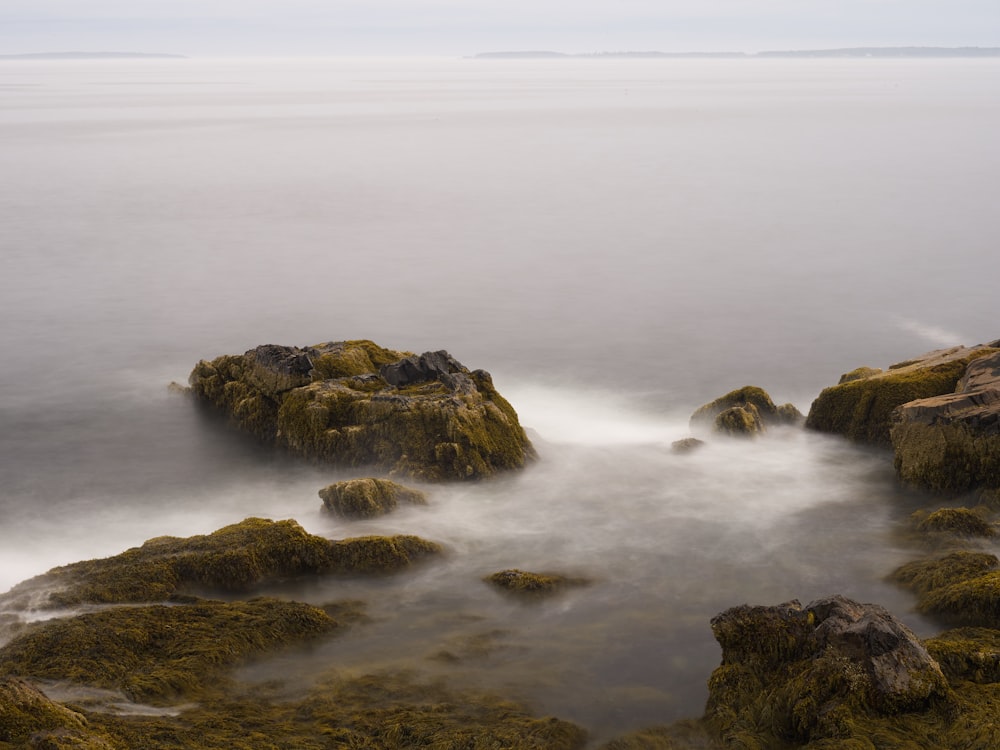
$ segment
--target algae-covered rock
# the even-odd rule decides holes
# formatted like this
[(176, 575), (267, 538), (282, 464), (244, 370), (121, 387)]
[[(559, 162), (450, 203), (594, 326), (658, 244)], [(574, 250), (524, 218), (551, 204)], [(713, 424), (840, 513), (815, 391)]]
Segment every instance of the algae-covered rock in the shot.
[(875, 368), (863, 366), (841, 375), (838, 384), (841, 384), (853, 381), (865, 379), (882, 373), (884, 371), (880, 368)]
[(344, 466), (374, 465), (394, 473), (429, 480), (484, 478), (505, 470), (522, 468), (535, 454), (512, 406), (495, 390), (490, 374), (482, 370), (470, 371), (445, 351), (414, 355), (382, 348), (368, 340), (327, 343), (303, 348), (266, 345), (237, 356), (229, 355), (198, 363), (189, 378), (194, 395), (226, 414), (234, 424), (267, 442), (273, 442), (309, 458)]
[(516, 569), (507, 569), (487, 576), (483, 580), (507, 593), (531, 597), (542, 596), (556, 593), (570, 587), (588, 585), (590, 581), (584, 578), (575, 578), (553, 573), (539, 573), (523, 571)]
[(740, 406), (734, 406), (724, 410), (717, 415), (714, 422), (714, 428), (716, 432), (736, 437), (752, 436), (765, 431), (764, 422), (756, 406), (750, 403)]
[(971, 360), (953, 392), (912, 401), (902, 405), (894, 412), (890, 435), (895, 454), (895, 467), (900, 478), (906, 483), (936, 491), (959, 492), (977, 488), (1000, 489), (1000, 351)]
[[(31, 736), (56, 730), (79, 739), (87, 725), (85, 717), (81, 714), (51, 700), (39, 690), (21, 679), (7, 676), (0, 678), (0, 746), (7, 747), (6, 743), (25, 743)], [(82, 743), (79, 747), (95, 747)]]
[(939, 558), (915, 561), (902, 566), (891, 575), (892, 579), (904, 586), (913, 589), (918, 595), (917, 610), (922, 613), (952, 624), (995, 628), (1000, 627), (1000, 573), (997, 556), (986, 553), (959, 551)]
[(952, 680), (964, 680), (984, 684), (1000, 683), (1000, 630), (984, 628), (967, 627), (949, 630), (925, 641), (925, 645), (932, 657), (937, 661), (948, 678)]
[(676, 453), (689, 453), (705, 445), (704, 441), (700, 439), (692, 437), (688, 437), (675, 441), (671, 442), (671, 450)]
[(175, 606), (154, 605), (112, 608), (71, 617), (37, 623), (0, 649), (0, 672), (39, 679), (60, 680), (121, 691), (134, 701), (161, 701), (195, 696), (206, 686), (215, 686), (225, 670), (250, 656), (328, 634), (338, 625), (324, 610), (305, 604), (263, 598), (229, 603), (208, 601)]
[(870, 372), (867, 376), (856, 370), (847, 375), (856, 376), (824, 389), (813, 402), (806, 420), (806, 428), (842, 435), (856, 441), (889, 446), (893, 411), (898, 407), (909, 402), (953, 392), (970, 362), (996, 350), (993, 346), (960, 347), (929, 352), (916, 359), (894, 365), (884, 372)]
[(18, 585), (0, 597), (0, 603), (15, 609), (69, 607), (84, 603), (118, 603), (163, 601), (180, 592), (247, 592), (263, 584), (310, 575), (358, 572), (390, 572), (404, 568), (421, 558), (442, 550), (437, 544), (411, 536), (371, 537), (334, 541), (307, 533), (296, 521), (249, 518), (209, 534), (184, 538), (158, 537), (113, 557), (80, 562), (58, 567)]
[(385, 479), (369, 478), (362, 478), (343, 481), (332, 484), (319, 491), (319, 495), (323, 501), (326, 510), (345, 517), (360, 518), (369, 518), (389, 513), (401, 503), (422, 505), (426, 504), (426, 496), (422, 492)]
[(748, 385), (730, 392), (698, 408), (691, 416), (690, 423), (693, 428), (713, 426), (720, 414), (734, 408), (746, 408), (751, 405), (762, 422), (778, 422), (778, 409), (767, 392), (761, 388)]
[(996, 531), (993, 525), (976, 512), (966, 508), (943, 508), (921, 517), (918, 522), (917, 529), (922, 532), (929, 533), (947, 533), (963, 537), (981, 537), (988, 538), (996, 535)]
[(912, 632), (881, 607), (836, 596), (814, 602), (803, 608), (796, 601), (774, 607), (734, 607), (712, 619), (712, 630), (722, 649), (722, 665), (711, 675), (705, 721), (726, 746), (770, 748), (834, 738), (851, 739), (857, 717), (880, 717), (924, 710), (936, 702), (951, 701), (951, 693), (943, 673)]

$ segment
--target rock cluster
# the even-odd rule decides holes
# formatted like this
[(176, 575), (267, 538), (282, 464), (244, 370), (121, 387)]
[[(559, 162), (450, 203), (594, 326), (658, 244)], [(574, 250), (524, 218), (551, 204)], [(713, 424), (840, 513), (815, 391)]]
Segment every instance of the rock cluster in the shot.
[(366, 465), (425, 480), (476, 479), (523, 467), (535, 453), (519, 422), (515, 411), (494, 387), (490, 374), (483, 370), (469, 370), (443, 350), (417, 356), (380, 347), (368, 340), (329, 342), (304, 348), (273, 345), (258, 346), (242, 355), (229, 355), (198, 363), (189, 379), (194, 395), (227, 415), (236, 425), (265, 441), (277, 444), (312, 459), (349, 467)]
[(803, 417), (794, 405), (790, 404), (776, 406), (767, 392), (760, 387), (748, 385), (730, 392), (698, 408), (690, 417), (690, 424), (693, 430), (711, 429), (719, 433), (739, 437), (751, 436), (764, 432), (769, 425), (786, 424), (792, 425), (801, 422)]

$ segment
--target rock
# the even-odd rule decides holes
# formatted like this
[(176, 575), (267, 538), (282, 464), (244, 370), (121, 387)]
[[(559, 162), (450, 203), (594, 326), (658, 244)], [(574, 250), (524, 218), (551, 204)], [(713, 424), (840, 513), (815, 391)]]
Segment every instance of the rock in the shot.
[(996, 351), (992, 346), (985, 345), (974, 347), (958, 347), (930, 352), (916, 359), (891, 365), (885, 373), (861, 368), (845, 375), (852, 378), (823, 390), (813, 403), (806, 419), (806, 428), (842, 435), (856, 441), (885, 446), (890, 446), (890, 429), (893, 423), (893, 411), (898, 407), (911, 401), (952, 393), (971, 361)]
[(994, 628), (1000, 628), (1000, 574), (997, 557), (991, 554), (965, 551), (958, 551), (939, 558), (916, 561), (903, 565), (892, 574), (891, 579), (913, 590), (918, 594), (917, 611), (952, 624)]
[(712, 619), (712, 630), (722, 649), (722, 663), (710, 679), (705, 721), (724, 744), (741, 747), (775, 747), (851, 736), (855, 718), (887, 716), (927, 709), (932, 703), (951, 700), (951, 692), (942, 671), (913, 634), (882, 607), (833, 596), (802, 607), (795, 601), (772, 607), (737, 606)]
[(591, 582), (583, 578), (572, 578), (552, 573), (536, 573), (523, 571), (516, 569), (507, 569), (488, 576), (482, 580), (509, 593), (534, 597), (556, 593), (570, 587), (586, 585)]
[(159, 537), (110, 558), (85, 561), (59, 567), (21, 583), (0, 597), (0, 604), (19, 609), (68, 607), (86, 603), (100, 604), (163, 601), (178, 594), (203, 591), (237, 593), (250, 591), (264, 584), (302, 576), (341, 573), (391, 572), (405, 568), (424, 557), (441, 552), (441, 546), (412, 536), (364, 537), (334, 541), (306, 533), (297, 522), (250, 518), (209, 534), (185, 538)]
[(765, 428), (763, 420), (756, 406), (750, 402), (740, 406), (734, 406), (724, 410), (717, 415), (714, 422), (714, 428), (716, 432), (736, 437), (757, 435), (764, 432)]
[(0, 649), (0, 672), (123, 691), (131, 700), (144, 701), (195, 697), (207, 687), (214, 687), (226, 668), (236, 665), (249, 656), (330, 634), (338, 624), (317, 606), (260, 598), (245, 602), (203, 602), (173, 606), (154, 605), (110, 608), (73, 617), (40, 622)]
[(838, 384), (842, 384), (857, 380), (866, 379), (872, 376), (880, 374), (884, 371), (880, 368), (875, 368), (863, 366), (841, 375)]
[(971, 360), (957, 383), (955, 392), (910, 401), (899, 406), (892, 414), (891, 440), (895, 453), (894, 464), (901, 481), (935, 491), (959, 492), (981, 488), (1000, 489), (1000, 351)]
[(426, 505), (426, 496), (421, 492), (388, 480), (373, 478), (364, 478), (343, 481), (332, 484), (318, 491), (327, 511), (346, 517), (355, 518), (369, 518), (386, 514), (393, 510), (401, 503)]
[(918, 519), (917, 529), (922, 532), (943, 532), (965, 537), (992, 537), (996, 535), (996, 531), (992, 524), (975, 512), (966, 508), (943, 508)]
[(671, 450), (676, 453), (689, 453), (705, 445), (705, 441), (693, 437), (690, 437), (671, 442)]
[[(85, 717), (78, 713), (49, 699), (44, 693), (21, 679), (7, 676), (0, 678), (0, 746), (8, 747), (7, 743), (17, 743), (26, 742), (30, 737), (53, 731), (70, 734), (78, 740), (87, 723)], [(81, 747), (98, 747), (98, 745), (82, 744), (74, 746)]]
[(948, 678), (954, 680), (965, 680), (982, 684), (991, 684), (1000, 683), (1000, 630), (984, 628), (959, 628), (946, 631), (926, 641), (925, 645), (932, 657), (937, 661)]
[(315, 460), (348, 467), (371, 465), (397, 474), (432, 480), (485, 478), (506, 470), (521, 468), (536, 455), (512, 407), (494, 388), (490, 374), (482, 370), (469, 371), (445, 351), (429, 352), (419, 356), (381, 348), (369, 340), (327, 343), (305, 348), (264, 345), (238, 356), (228, 355), (197, 364), (190, 377), (193, 394), (223, 413), (237, 426), (264, 441), (273, 443)]
[(795, 405), (790, 403), (786, 403), (777, 407), (777, 419), (779, 423), (790, 425), (800, 425), (805, 422), (805, 417)]

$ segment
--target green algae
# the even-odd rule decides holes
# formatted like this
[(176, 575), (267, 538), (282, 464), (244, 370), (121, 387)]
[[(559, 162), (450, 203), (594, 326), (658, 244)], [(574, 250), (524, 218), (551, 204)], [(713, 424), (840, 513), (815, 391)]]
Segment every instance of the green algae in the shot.
[(49, 699), (40, 691), (22, 680), (10, 676), (0, 678), (0, 747), (8, 747), (27, 742), (35, 734), (56, 730), (65, 735), (78, 738), (87, 725), (86, 719), (83, 715)]
[(245, 593), (266, 584), (289, 579), (335, 573), (388, 573), (404, 569), (427, 556), (441, 552), (441, 546), (414, 536), (368, 537), (335, 541), (309, 534), (294, 520), (274, 521), (250, 517), (209, 534), (185, 538), (159, 537), (115, 556), (62, 566), (17, 585), (0, 599), (10, 606), (51, 608), (75, 606), (84, 603), (127, 603), (163, 601), (177, 594), (210, 592)]
[(918, 560), (902, 565), (890, 575), (890, 580), (913, 590), (920, 595), (964, 581), (974, 579), (1000, 566), (1000, 560), (993, 554), (969, 551), (956, 551), (941, 557)]
[(386, 514), (395, 509), (401, 503), (425, 505), (427, 501), (424, 492), (387, 480), (375, 478), (361, 478), (334, 483), (318, 491), (325, 509), (338, 515), (350, 518), (369, 518)]
[(925, 641), (925, 646), (950, 680), (962, 680), (984, 684), (1000, 683), (1000, 630), (985, 628), (966, 627), (949, 630)]
[(0, 650), (0, 672), (24, 677), (57, 680), (119, 690), (135, 701), (159, 702), (196, 697), (209, 686), (218, 685), (229, 668), (257, 654), (327, 635), (337, 628), (339, 624), (320, 608), (300, 603), (261, 598), (229, 603), (209, 601), (174, 606), (158, 605), (112, 608), (34, 624)]
[(996, 530), (992, 524), (983, 517), (982, 513), (966, 508), (943, 508), (918, 518), (917, 531), (928, 533), (947, 533), (962, 537), (979, 537), (988, 538), (996, 535)]
[(553, 573), (541, 573), (529, 572), (516, 569), (508, 569), (486, 576), (483, 580), (506, 593), (526, 597), (538, 597), (554, 594), (571, 587), (584, 586), (591, 583), (590, 579), (569, 577)]
[(369, 340), (352, 340), (341, 342), (333, 342), (317, 345), (311, 348), (324, 353), (312, 357), (313, 370), (312, 379), (317, 380), (333, 379), (378, 373), (381, 366), (393, 363), (412, 354), (383, 348)]
[(894, 409), (907, 402), (953, 392), (969, 362), (996, 350), (985, 346), (953, 359), (931, 360), (925, 367), (922, 360), (899, 364), (886, 372), (844, 382), (824, 389), (813, 402), (806, 420), (806, 428), (842, 435), (854, 441), (890, 446), (891, 415)]
[(891, 575), (892, 580), (918, 593), (917, 611), (951, 624), (993, 628), (1000, 627), (1000, 574), (997, 557), (991, 554), (966, 551), (958, 551), (939, 558), (915, 561), (902, 566)]

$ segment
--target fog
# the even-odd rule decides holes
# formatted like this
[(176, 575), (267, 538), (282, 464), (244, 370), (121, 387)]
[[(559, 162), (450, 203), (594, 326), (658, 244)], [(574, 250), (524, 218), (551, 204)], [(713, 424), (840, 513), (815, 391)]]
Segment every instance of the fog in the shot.
[[(1000, 64), (994, 61), (483, 61), (389, 60), (37, 63), (0, 66), (0, 169), (4, 234), (0, 281), (0, 590), (61, 563), (116, 553), (154, 536), (202, 534), (249, 516), (296, 519), (311, 532), (334, 538), (374, 533), (415, 533), (445, 545), (446, 558), (389, 580), (338, 579), (272, 592), (314, 602), (363, 599), (373, 620), (290, 667), (305, 680), (315, 668), (354, 671), (400, 666), (503, 692), (587, 727), (596, 741), (632, 728), (700, 713), (708, 675), (719, 659), (707, 620), (727, 606), (841, 594), (886, 605), (922, 634), (931, 627), (911, 613), (911, 597), (883, 580), (914, 553), (898, 524), (929, 499), (896, 488), (889, 455), (790, 428), (747, 443), (717, 439), (691, 455), (671, 452), (695, 407), (733, 388), (754, 383), (805, 411), (818, 391), (858, 365), (886, 366), (936, 347), (996, 340), (994, 177), (1000, 167)], [(350, 475), (276, 454), (203, 415), (168, 383), (185, 381), (196, 361), (269, 343), (304, 345), (353, 337), (412, 352), (445, 348), (470, 368), (486, 368), (532, 432), (541, 460), (523, 472), (491, 482), (425, 487), (430, 503), (372, 521), (348, 522), (320, 513), (319, 488)], [(508, 567), (555, 571), (594, 578), (594, 584), (531, 608), (509, 602), (480, 581), (483, 575)], [(266, 679), (267, 665), (244, 676)]]

